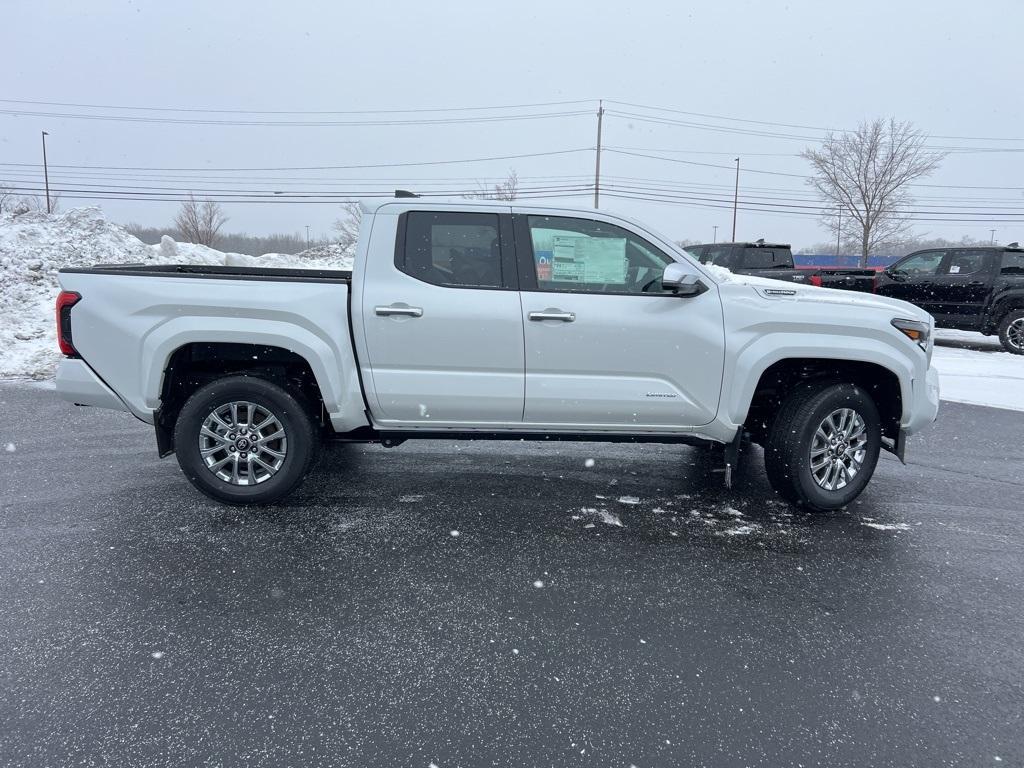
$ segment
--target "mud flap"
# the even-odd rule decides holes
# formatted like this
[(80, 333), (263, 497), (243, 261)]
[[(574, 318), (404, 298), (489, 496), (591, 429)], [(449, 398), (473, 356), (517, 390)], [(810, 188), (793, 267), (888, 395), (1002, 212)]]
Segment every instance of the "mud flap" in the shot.
[(725, 446), (724, 455), (724, 484), (727, 489), (731, 489), (733, 484), (733, 473), (738, 464), (741, 447), (744, 435), (744, 430), (741, 425), (737, 430), (736, 434), (732, 441)]

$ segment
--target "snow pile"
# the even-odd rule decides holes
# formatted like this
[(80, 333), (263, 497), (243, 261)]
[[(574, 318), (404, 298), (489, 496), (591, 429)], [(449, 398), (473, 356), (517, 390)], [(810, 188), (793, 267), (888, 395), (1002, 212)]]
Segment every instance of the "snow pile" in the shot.
[(337, 264), (340, 269), (351, 269), (353, 261), (351, 249), (345, 249), (340, 244), (332, 243), (331, 244), (319, 245), (298, 253), (294, 257), (297, 261), (312, 260), (324, 263)]
[(155, 246), (146, 245), (118, 225), (107, 221), (99, 208), (89, 206), (55, 214), (32, 212), (20, 215), (0, 214), (0, 377), (29, 377), (39, 379), (51, 376), (60, 357), (55, 340), (54, 302), (58, 292), (57, 271), (63, 268), (122, 263), (162, 264), (168, 263), (334, 269), (351, 269), (351, 259), (324, 246), (299, 256), (277, 254), (261, 257), (227, 254), (201, 245), (178, 243), (166, 236)]

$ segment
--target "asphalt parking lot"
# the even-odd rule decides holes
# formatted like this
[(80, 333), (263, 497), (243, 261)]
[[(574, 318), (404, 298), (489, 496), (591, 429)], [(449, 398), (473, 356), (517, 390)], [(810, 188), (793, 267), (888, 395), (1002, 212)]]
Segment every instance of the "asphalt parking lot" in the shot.
[(741, 468), (740, 488), (726, 492), (708, 451), (686, 447), (564, 443), (407, 443), (397, 449), (347, 445), (326, 450), (317, 472), (287, 505), (269, 509), (221, 508), (192, 491), (173, 459), (156, 459), (151, 429), (122, 414), (73, 408), (39, 385), (0, 383), (0, 497), (0, 766), (310, 765), (393, 766), (973, 766), (1024, 765), (1024, 413), (944, 403), (938, 424), (911, 441), (907, 467), (884, 455), (872, 485), (848, 511), (806, 515), (772, 498), (756, 448)]

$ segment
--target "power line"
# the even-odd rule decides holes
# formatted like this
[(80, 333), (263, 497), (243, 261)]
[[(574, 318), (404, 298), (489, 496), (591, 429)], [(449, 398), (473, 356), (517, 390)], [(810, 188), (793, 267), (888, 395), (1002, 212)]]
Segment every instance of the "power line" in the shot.
[(161, 107), (92, 104), (9, 99), (0, 99), (0, 103), (96, 109), (105, 109), (134, 111), (224, 114), (269, 114), (292, 115), (350, 115), (442, 113), (549, 107), (554, 106), (566, 106), (595, 103), (597, 99), (543, 102), (522, 104), (464, 107), (389, 109), (373, 110), (316, 111), (304, 110), (259, 110)]
[(219, 120), (209, 119), (134, 116), (0, 109), (0, 115), (37, 117), (115, 122), (243, 127), (340, 127), (419, 126), (518, 121), (560, 118), (591, 114), (582, 110), (544, 113), (412, 119), (334, 120), (252, 120), (230, 119)]
[[(780, 127), (836, 133), (851, 133), (854, 129), (848, 129), (751, 119), (705, 113), (687, 111), (666, 107), (647, 105), (630, 102), (606, 99), (608, 103), (618, 104), (623, 106), (690, 116), (776, 127)], [(987, 136), (983, 137), (950, 135), (931, 135), (930, 138), (937, 139), (980, 141), (991, 141), (1024, 142), (1024, 137), (995, 137)]]
[[(84, 165), (71, 164), (67, 165), (50, 165), (51, 168), (64, 169), (79, 169), (141, 171), (224, 172), (271, 171), (317, 171), (431, 166), (461, 164), (540, 157), (545, 157), (593, 151), (592, 147), (531, 153), (451, 160), (324, 166), (237, 167), (233, 168), (207, 166), (200, 168)], [(0, 166), (37, 168), (42, 167), (34, 163), (0, 163)]]

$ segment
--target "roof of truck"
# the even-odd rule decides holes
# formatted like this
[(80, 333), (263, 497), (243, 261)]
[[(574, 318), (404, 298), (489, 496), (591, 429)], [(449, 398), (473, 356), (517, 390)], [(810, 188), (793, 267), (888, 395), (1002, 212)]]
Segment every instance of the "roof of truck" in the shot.
[(721, 242), (709, 244), (701, 244), (688, 247), (723, 246), (737, 246), (755, 248), (791, 248), (791, 244), (775, 243), (762, 242)]

